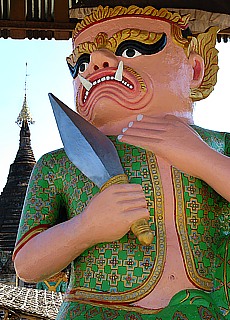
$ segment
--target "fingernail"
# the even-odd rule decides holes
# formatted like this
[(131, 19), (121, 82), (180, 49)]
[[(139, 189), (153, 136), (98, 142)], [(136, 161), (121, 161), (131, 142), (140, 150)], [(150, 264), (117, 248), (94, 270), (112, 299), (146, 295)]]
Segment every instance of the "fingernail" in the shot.
[(121, 140), (123, 136), (124, 135), (120, 135), (116, 138), (119, 140)]
[(133, 123), (132, 120), (128, 125), (129, 128), (132, 127)]
[(141, 121), (143, 119), (143, 115), (141, 114), (140, 113), (137, 117), (137, 121)]
[(122, 131), (124, 133), (129, 129), (127, 128), (123, 128)]

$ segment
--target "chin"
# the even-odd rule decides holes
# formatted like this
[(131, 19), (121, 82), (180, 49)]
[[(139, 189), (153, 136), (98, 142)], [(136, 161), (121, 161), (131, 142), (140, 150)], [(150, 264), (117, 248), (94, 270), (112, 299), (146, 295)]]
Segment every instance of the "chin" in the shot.
[(122, 129), (128, 126), (128, 125), (130, 121), (134, 121), (136, 118), (137, 114), (133, 113), (132, 114), (124, 116), (124, 117), (117, 119), (113, 119), (115, 118), (111, 117), (108, 119), (94, 119), (94, 120), (90, 122), (98, 129), (103, 133), (106, 135), (118, 135), (122, 133)]
[(94, 121), (90, 122), (99, 130), (104, 134), (107, 135), (119, 135), (122, 131), (122, 130), (125, 126), (124, 124), (119, 121), (117, 122), (111, 122), (111, 121), (106, 123)]

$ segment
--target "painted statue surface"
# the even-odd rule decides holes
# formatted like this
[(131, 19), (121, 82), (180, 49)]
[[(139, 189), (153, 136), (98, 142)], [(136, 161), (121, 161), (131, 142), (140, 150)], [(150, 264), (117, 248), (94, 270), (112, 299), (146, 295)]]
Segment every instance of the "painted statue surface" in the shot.
[[(151, 7), (143, 9), (132, 6), (127, 9), (120, 7), (113, 9), (99, 7), (95, 12), (78, 24), (73, 34), (73, 53), (66, 59), (72, 75), (77, 112), (111, 139), (115, 146), (130, 183), (109, 186), (102, 192), (70, 162), (63, 149), (51, 152), (40, 159), (33, 172), (27, 194), (14, 255), (15, 266), (19, 277), (30, 282), (37, 282), (49, 278), (72, 262), (70, 282), (57, 319), (230, 319), (229, 292), (229, 273), (230, 159), (230, 134), (203, 129), (193, 124), (193, 102), (209, 96), (216, 82), (217, 62), (215, 44), (216, 28), (212, 28), (206, 33), (195, 38), (187, 33), (188, 16), (182, 17), (165, 9), (157, 10)], [(148, 220), (153, 236), (151, 245), (142, 245), (130, 230), (131, 224), (142, 217)]]

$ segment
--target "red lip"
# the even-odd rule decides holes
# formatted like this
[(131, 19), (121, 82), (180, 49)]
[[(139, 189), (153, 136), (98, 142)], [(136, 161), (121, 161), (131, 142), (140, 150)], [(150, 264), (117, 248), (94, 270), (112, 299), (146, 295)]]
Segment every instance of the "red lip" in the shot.
[[(127, 90), (134, 90), (135, 86), (135, 83), (134, 78), (131, 74), (131, 78), (123, 69), (123, 74), (122, 81), (114, 80), (116, 79), (111, 79), (111, 77), (113, 78), (114, 77), (117, 70), (116, 68), (106, 68), (106, 70), (101, 70), (97, 72), (96, 72), (88, 77), (87, 80), (93, 83), (104, 78), (106, 78), (105, 79), (93, 85), (93, 86), (90, 90), (88, 95), (86, 99), (85, 100), (86, 90), (83, 85), (81, 86), (80, 91), (79, 97), (80, 97), (79, 101), (81, 101), (81, 104), (84, 105), (89, 97), (96, 88), (105, 84), (109, 84), (108, 83), (109, 80), (111, 85), (115, 84), (117, 86), (122, 85), (122, 86), (127, 88)], [(110, 77), (107, 80), (106, 77)], [(128, 84), (124, 84), (124, 82), (126, 83)]]

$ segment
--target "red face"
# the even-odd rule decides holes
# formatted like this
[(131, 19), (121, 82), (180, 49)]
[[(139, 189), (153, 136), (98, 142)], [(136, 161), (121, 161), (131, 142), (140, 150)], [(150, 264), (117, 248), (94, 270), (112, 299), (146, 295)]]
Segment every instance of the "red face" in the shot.
[(106, 134), (118, 134), (122, 128), (139, 114), (155, 115), (161, 113), (188, 114), (192, 113), (191, 101), (189, 97), (191, 81), (193, 77), (193, 69), (184, 52), (183, 48), (173, 42), (171, 34), (171, 27), (169, 23), (148, 18), (138, 17), (124, 17), (102, 22), (88, 28), (79, 35), (74, 44), (78, 51), (77, 56), (77, 68), (74, 81), (74, 90), (78, 112), (85, 118)]

